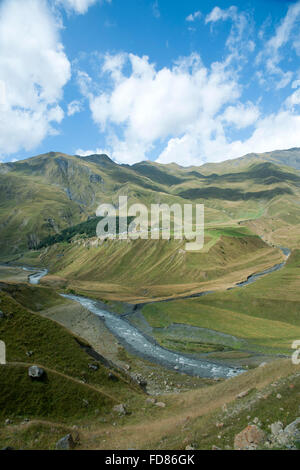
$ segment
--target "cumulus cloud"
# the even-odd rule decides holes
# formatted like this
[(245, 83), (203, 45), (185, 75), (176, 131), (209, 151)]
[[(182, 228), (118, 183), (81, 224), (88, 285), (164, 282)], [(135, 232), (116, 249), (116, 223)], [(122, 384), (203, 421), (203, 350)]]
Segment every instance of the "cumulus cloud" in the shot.
[(5, 92), (5, 99), (0, 110), (0, 153), (7, 155), (18, 151), (22, 148), (30, 150), (40, 143), (48, 134), (55, 133), (52, 123), (60, 123), (63, 118), (63, 112), (58, 103), (62, 99), (63, 88), (70, 78), (70, 64), (59, 39), (59, 26), (55, 18), (49, 10), (47, 2), (43, 0), (4, 0), (0, 6), (0, 62), (1, 78)]
[[(252, 21), (248, 14), (232, 6), (224, 10), (216, 6), (207, 16), (205, 22), (216, 27), (217, 21), (231, 21), (230, 31), (226, 43), (227, 53), (222, 62), (214, 62), (208, 67), (204, 65), (199, 54), (195, 53), (175, 61), (172, 66), (159, 68), (147, 57), (129, 53), (109, 54), (102, 58), (100, 75), (95, 79), (82, 70), (78, 74), (78, 81), (82, 93), (88, 101), (93, 119), (104, 136), (106, 151), (115, 160), (122, 163), (135, 163), (156, 154), (158, 163), (176, 162), (182, 165), (197, 165), (210, 161), (220, 161), (252, 152), (260, 152), (291, 147), (299, 145), (300, 125), (300, 118), (297, 113), (300, 104), (299, 75), (293, 82), (294, 91), (279, 105), (277, 113), (263, 114), (263, 105), (258, 94), (256, 103), (242, 97), (250, 80), (245, 80), (243, 67), (247, 64), (246, 72), (248, 75), (249, 57), (256, 47), (252, 34)], [(283, 43), (287, 44), (279, 30), (274, 33), (282, 38), (271, 41), (264, 51), (269, 50), (269, 56), (265, 55), (266, 62), (274, 58), (270, 53), (271, 48), (278, 52)], [(254, 64), (253, 80), (257, 77), (266, 90), (268, 86), (268, 80), (264, 73)], [(276, 87), (283, 86), (292, 78), (289, 71), (284, 71), (277, 81)], [(294, 40), (290, 33), (289, 40)]]
[(255, 123), (258, 119), (260, 113), (258, 107), (251, 103), (239, 104), (235, 106), (228, 106), (225, 111), (221, 118), (225, 122), (232, 124), (238, 129), (245, 128)]
[[(63, 6), (68, 12), (74, 12), (78, 14), (84, 14), (88, 11), (89, 7), (93, 6), (94, 4), (99, 3), (99, 0), (56, 0), (56, 4), (59, 5)], [(105, 1), (103, 2), (111, 3), (111, 0), (100, 0), (101, 2)]]
[[(154, 148), (157, 143), (161, 143), (173, 136), (181, 136), (187, 134), (197, 134), (208, 140), (214, 137), (217, 131), (222, 134), (222, 125), (216, 122), (215, 117), (226, 104), (235, 102), (240, 94), (240, 88), (231, 70), (226, 70), (224, 64), (214, 63), (209, 70), (204, 66), (198, 54), (193, 54), (179, 60), (170, 68), (166, 67), (159, 69), (145, 56), (141, 57), (131, 54), (124, 54), (115, 56), (107, 56), (104, 60), (102, 70), (108, 75), (113, 87), (110, 91), (94, 95), (91, 89), (91, 78), (84, 73), (80, 73), (79, 78), (82, 91), (89, 100), (90, 107), (94, 121), (98, 124), (101, 132), (106, 133), (113, 158), (118, 161), (131, 163), (145, 159), (148, 153)], [(174, 142), (169, 144), (174, 148)]]
[[(159, 157), (157, 161), (161, 163), (167, 163), (176, 162), (182, 165), (200, 165), (206, 161), (215, 162), (226, 160), (226, 159), (239, 157), (253, 152), (260, 153), (278, 149), (279, 150), (299, 146), (300, 120), (300, 116), (288, 110), (280, 110), (282, 111), (270, 115), (258, 120), (255, 124), (255, 128), (250, 137), (244, 141), (238, 140), (230, 141), (226, 135), (220, 122), (216, 123), (210, 122), (206, 128), (197, 127), (193, 129), (180, 138), (172, 138)], [(214, 137), (211, 138), (212, 133), (207, 130), (214, 130)]]

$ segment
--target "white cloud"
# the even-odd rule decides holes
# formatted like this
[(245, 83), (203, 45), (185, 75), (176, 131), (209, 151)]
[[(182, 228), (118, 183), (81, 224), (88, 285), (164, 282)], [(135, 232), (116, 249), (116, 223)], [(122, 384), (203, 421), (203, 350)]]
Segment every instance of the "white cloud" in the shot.
[(217, 22), (222, 21), (231, 20), (232, 24), (229, 36), (226, 41), (226, 45), (231, 52), (232, 56), (229, 59), (237, 58), (239, 61), (244, 58), (246, 52), (252, 52), (255, 48), (255, 42), (249, 38), (252, 33), (252, 27), (249, 16), (244, 12), (239, 12), (236, 6), (231, 6), (224, 10), (218, 7), (214, 7), (212, 11), (206, 16), (205, 21), (206, 24), (212, 23), (212, 27)]
[(201, 18), (202, 14), (201, 11), (197, 11), (191, 14), (186, 17), (186, 21), (190, 22), (194, 22), (197, 19)]
[[(99, 0), (55, 0), (56, 4), (59, 5), (63, 6), (66, 10), (68, 12), (72, 12), (72, 11), (78, 14), (85, 14), (88, 10), (89, 8), (99, 2)], [(102, 3), (102, 1), (106, 1), (107, 3), (111, 3), (111, 0), (100, 0)]]
[(205, 23), (216, 22), (220, 20), (225, 20), (229, 18), (235, 18), (237, 13), (237, 8), (234, 6), (229, 7), (228, 9), (224, 10), (217, 6), (215, 7), (214, 7), (212, 11), (206, 16)]
[(300, 44), (298, 36), (294, 37), (292, 36), (293, 31), (297, 25), (300, 15), (300, 2), (297, 2), (289, 7), (286, 15), (277, 28), (275, 33), (266, 43), (263, 50), (260, 53), (257, 58), (257, 64), (264, 63), (265, 65), (266, 72), (269, 76), (273, 76), (277, 81), (275, 85), (277, 89), (285, 88), (291, 81), (293, 77), (293, 71), (284, 71), (279, 65), (282, 60), (283, 60), (284, 56), (281, 51), (283, 47), (287, 45), (291, 40), (292, 47), (299, 56), (300, 54)]
[(224, 121), (230, 124), (234, 124), (237, 129), (245, 128), (255, 123), (258, 119), (260, 113), (258, 107), (250, 103), (245, 104), (239, 104), (235, 106), (228, 106), (225, 111), (221, 118)]
[(95, 149), (97, 150), (89, 150), (77, 149), (75, 153), (75, 155), (82, 156), (82, 157), (86, 157), (92, 155), (97, 155), (95, 154), (101, 155), (105, 154), (106, 156), (108, 153), (108, 151), (104, 149), (100, 148)]
[(161, 163), (167, 163), (176, 162), (182, 165), (200, 165), (206, 161), (215, 162), (221, 161), (232, 158), (236, 158), (252, 152), (261, 153), (273, 150), (290, 148), (299, 146), (300, 124), (300, 116), (289, 111), (282, 110), (276, 114), (272, 114), (256, 122), (254, 131), (250, 137), (244, 141), (238, 140), (230, 142), (226, 136), (220, 122), (215, 123), (211, 122), (203, 122), (203, 128), (197, 125), (193, 128), (181, 138), (171, 138), (164, 150), (159, 157), (157, 161)]
[(300, 79), (298, 79), (294, 81), (293, 82), (291, 85), (292, 89), (294, 89), (300, 87)]
[[(226, 104), (235, 102), (240, 94), (240, 88), (234, 78), (234, 74), (222, 64), (216, 63), (209, 69), (204, 67), (199, 56), (195, 54), (179, 60), (170, 68), (165, 67), (157, 70), (154, 64), (150, 63), (148, 57), (141, 57), (131, 54), (122, 54), (114, 57), (110, 56), (105, 58), (103, 68), (109, 75), (113, 86), (110, 92), (104, 92), (94, 96), (91, 90), (91, 78), (84, 73), (80, 73), (81, 90), (89, 100), (91, 112), (94, 120), (99, 126), (101, 131), (108, 135), (107, 142), (111, 149), (112, 158), (120, 162), (133, 162), (143, 160), (156, 144), (174, 136), (180, 136), (186, 133), (198, 132), (202, 125), (206, 130), (202, 131), (203, 137), (207, 138), (216, 131), (216, 122), (215, 117)], [(124, 73), (130, 67), (129, 75)], [(212, 123), (209, 131), (208, 122)], [(120, 129), (124, 130), (120, 137)]]
[(300, 104), (300, 88), (299, 88), (287, 98), (285, 102), (286, 106), (290, 109), (294, 109), (294, 107)]
[(59, 27), (45, 0), (4, 0), (0, 6), (0, 62), (1, 78), (5, 85), (5, 101), (0, 110), (0, 152), (7, 155), (18, 151), (23, 148), (30, 150), (40, 143), (46, 135), (54, 132), (51, 123), (61, 121), (64, 113), (57, 103), (62, 99), (63, 88), (70, 78), (70, 65), (59, 38)]
[(161, 16), (159, 8), (158, 0), (154, 0), (156, 1), (152, 4), (152, 8), (153, 16), (158, 19)]
[(285, 149), (299, 146), (300, 124), (300, 116), (291, 112), (291, 111), (280, 110), (277, 114), (275, 113), (265, 117), (257, 122), (256, 128), (251, 137), (239, 146), (237, 146), (240, 155), (250, 152), (264, 152), (277, 149)]
[(77, 113), (81, 112), (83, 108), (82, 102), (78, 100), (74, 100), (68, 104), (68, 108), (67, 112), (68, 116), (72, 116)]

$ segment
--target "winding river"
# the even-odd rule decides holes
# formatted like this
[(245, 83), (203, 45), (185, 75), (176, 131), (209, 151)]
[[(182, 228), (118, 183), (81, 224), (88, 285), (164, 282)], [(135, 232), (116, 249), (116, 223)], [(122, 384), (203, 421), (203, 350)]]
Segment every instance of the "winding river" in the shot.
[[(186, 355), (177, 353), (164, 348), (157, 344), (153, 339), (148, 337), (134, 326), (125, 318), (104, 310), (98, 302), (85, 297), (71, 295), (61, 294), (63, 297), (79, 303), (88, 310), (102, 319), (107, 327), (124, 346), (126, 349), (140, 357), (186, 374), (208, 378), (229, 378), (244, 372), (244, 369), (231, 367), (223, 364), (219, 364), (202, 359), (195, 359)], [(291, 251), (285, 248), (281, 248), (286, 257), (285, 261), (259, 273), (250, 276), (244, 281), (231, 288), (238, 288), (246, 286), (256, 281), (263, 276), (269, 274), (282, 268), (285, 265)], [(29, 275), (29, 282), (35, 285), (39, 283), (40, 279), (48, 273), (47, 269), (44, 269)], [(189, 298), (198, 297), (212, 293), (214, 291), (207, 291), (181, 298)], [(166, 301), (173, 301), (177, 299), (167, 299)]]

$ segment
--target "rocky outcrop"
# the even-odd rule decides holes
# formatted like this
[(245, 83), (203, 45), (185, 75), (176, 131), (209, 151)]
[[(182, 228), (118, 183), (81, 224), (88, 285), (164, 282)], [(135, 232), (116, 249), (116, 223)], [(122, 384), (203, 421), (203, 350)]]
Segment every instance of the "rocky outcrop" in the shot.
[(254, 450), (265, 443), (267, 439), (267, 434), (256, 425), (248, 425), (245, 429), (235, 436), (234, 443), (234, 450)]
[(284, 428), (282, 423), (279, 421), (274, 423), (270, 425), (271, 435), (269, 441), (269, 447), (277, 447), (294, 448), (296, 444), (300, 443), (300, 418), (298, 418)]
[(101, 183), (102, 181), (102, 179), (100, 175), (96, 174), (91, 174), (89, 178), (91, 184), (92, 183)]
[(273, 423), (269, 426), (270, 430), (270, 434), (266, 434), (258, 425), (248, 425), (245, 429), (235, 436), (234, 443), (234, 449), (239, 450), (254, 450), (263, 447), (271, 449), (281, 448), (286, 449), (296, 449), (300, 443), (300, 418), (298, 418), (285, 427), (282, 422), (278, 421)]

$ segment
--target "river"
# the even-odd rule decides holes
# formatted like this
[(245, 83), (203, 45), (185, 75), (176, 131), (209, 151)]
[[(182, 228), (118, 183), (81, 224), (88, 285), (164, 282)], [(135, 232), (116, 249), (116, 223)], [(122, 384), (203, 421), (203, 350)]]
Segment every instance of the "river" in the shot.
[[(153, 339), (148, 337), (134, 326), (125, 318), (119, 315), (111, 313), (103, 309), (97, 301), (84, 297), (72, 295), (61, 294), (63, 297), (79, 303), (88, 310), (102, 319), (107, 327), (122, 344), (126, 349), (140, 357), (186, 374), (206, 378), (229, 378), (243, 373), (245, 369), (231, 367), (223, 364), (219, 364), (203, 359), (196, 359), (186, 355), (177, 353), (164, 348), (157, 344)], [(289, 249), (281, 248), (286, 257), (285, 261), (259, 273), (254, 274), (250, 276), (244, 281), (237, 284), (232, 289), (246, 286), (256, 281), (261, 277), (280, 269), (285, 265), (290, 253)], [(31, 284), (38, 284), (41, 278), (47, 274), (47, 269), (43, 269), (29, 276), (29, 280)], [(207, 295), (214, 291), (208, 291), (180, 298), (190, 298)], [(167, 299), (166, 301), (175, 300), (177, 299)]]

